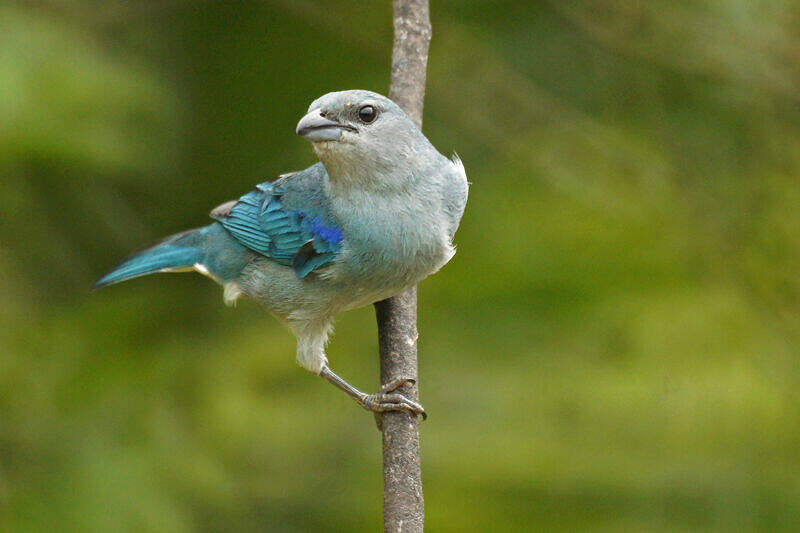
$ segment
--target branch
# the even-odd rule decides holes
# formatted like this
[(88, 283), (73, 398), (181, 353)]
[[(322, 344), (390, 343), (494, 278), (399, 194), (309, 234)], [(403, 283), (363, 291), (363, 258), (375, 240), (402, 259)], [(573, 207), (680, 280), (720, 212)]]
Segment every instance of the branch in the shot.
[(389, 97), (399, 105), (409, 115), (419, 128), (421, 128), (426, 82), (426, 70), (429, 44), (431, 39), (432, 30), (429, 18), (429, 0), (393, 0), (394, 26), (394, 39), (392, 61), (391, 83)]
[[(384, 494), (383, 507), (384, 533), (421, 533), (424, 528), (424, 501), (422, 488), (418, 424), (418, 418), (404, 411), (383, 413), (382, 421)], [(390, 98), (403, 108), (416, 124), (421, 127), (425, 88), (428, 51), (431, 35), (428, 0), (393, 0), (394, 45), (393, 44)], [(417, 350), (417, 293), (414, 287), (405, 292), (375, 304), (379, 335), (381, 382), (386, 383), (403, 377), (418, 378)], [(400, 392), (414, 400), (418, 400), (418, 386), (408, 384)]]

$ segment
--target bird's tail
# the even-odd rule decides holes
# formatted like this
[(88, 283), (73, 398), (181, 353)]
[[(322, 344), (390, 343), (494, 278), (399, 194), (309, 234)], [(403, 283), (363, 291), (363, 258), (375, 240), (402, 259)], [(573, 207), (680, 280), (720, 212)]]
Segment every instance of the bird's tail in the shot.
[(142, 251), (135, 253), (101, 278), (94, 284), (94, 288), (99, 288), (138, 277), (158, 272), (171, 272), (189, 270), (193, 268), (202, 269), (203, 260), (206, 254), (204, 245), (206, 228), (198, 228), (170, 236), (159, 243)]

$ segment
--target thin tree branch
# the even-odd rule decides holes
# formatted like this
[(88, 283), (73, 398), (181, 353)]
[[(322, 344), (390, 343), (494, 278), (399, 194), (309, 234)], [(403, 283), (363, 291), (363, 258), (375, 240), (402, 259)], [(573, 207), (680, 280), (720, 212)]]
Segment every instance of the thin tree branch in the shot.
[[(383, 413), (382, 422), (384, 492), (383, 507), (384, 533), (421, 533), (424, 529), (424, 501), (422, 487), (418, 424), (417, 417), (403, 411)], [(421, 128), (426, 78), (426, 70), (431, 31), (428, 0), (393, 0), (394, 42), (393, 46), (390, 96)], [(418, 378), (417, 350), (417, 293), (415, 287), (403, 293), (375, 304), (379, 335), (381, 382), (387, 383), (400, 378)], [(418, 385), (406, 384), (400, 392), (414, 400), (418, 400)]]
[(394, 28), (390, 98), (403, 108), (403, 109), (421, 129), (426, 81), (426, 71), (429, 45), (432, 33), (429, 17), (429, 0), (393, 0)]

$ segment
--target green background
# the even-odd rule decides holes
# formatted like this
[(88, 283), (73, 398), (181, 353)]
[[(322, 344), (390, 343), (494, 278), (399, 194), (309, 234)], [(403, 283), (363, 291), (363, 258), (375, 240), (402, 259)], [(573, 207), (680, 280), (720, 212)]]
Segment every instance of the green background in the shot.
[[(420, 286), (420, 386), (429, 419), (420, 426), (428, 531), (796, 531), (800, 513), (800, 3), (788, 0), (593, 0), (532, 2), (432, 0), (433, 32), (424, 130), (443, 154), (458, 150), (472, 184), (453, 262)], [(387, 91), (392, 35), (389, 1), (138, 2), (45, 0), (3, 2), (0, 11), (0, 527), (5, 531), (377, 531), (381, 520), (380, 438), (369, 413), (295, 364), (293, 337), (249, 300), (226, 309), (219, 288), (198, 275), (154, 276), (93, 293), (90, 283), (129, 253), (167, 234), (206, 223), (208, 210), (283, 172), (300, 169), (316, 161), (309, 145), (292, 132), (311, 100), (329, 91), (356, 88)], [(376, 332), (371, 307), (341, 315), (329, 353), (334, 368), (364, 390), (379, 386)]]

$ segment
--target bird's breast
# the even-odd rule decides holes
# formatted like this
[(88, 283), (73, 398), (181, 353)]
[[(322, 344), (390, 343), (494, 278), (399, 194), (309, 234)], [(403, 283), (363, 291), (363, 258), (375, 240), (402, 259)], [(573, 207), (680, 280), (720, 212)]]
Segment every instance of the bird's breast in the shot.
[(437, 270), (452, 257), (452, 247), (449, 242), (446, 225), (436, 218), (436, 213), (422, 205), (410, 206), (408, 202), (381, 199), (353, 210), (353, 214), (346, 222), (342, 223), (344, 240), (340, 256), (343, 275), (351, 279), (356, 279), (371, 288), (383, 288), (391, 286), (401, 289), (414, 284)]

